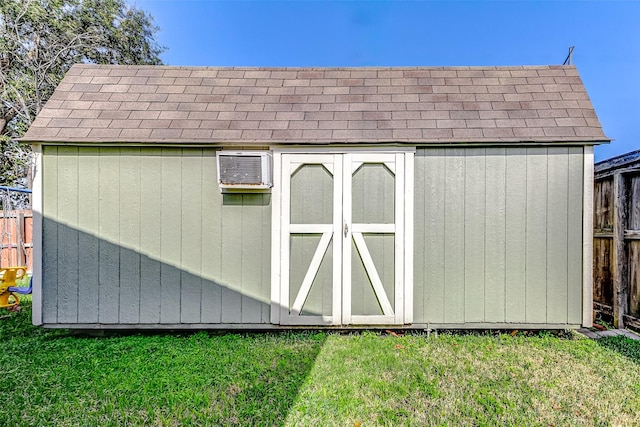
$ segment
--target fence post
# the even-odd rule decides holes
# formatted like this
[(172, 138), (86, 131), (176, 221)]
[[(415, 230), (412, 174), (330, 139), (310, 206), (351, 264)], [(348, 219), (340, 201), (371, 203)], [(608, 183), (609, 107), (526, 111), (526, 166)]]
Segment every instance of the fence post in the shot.
[(624, 328), (624, 316), (627, 310), (627, 297), (626, 274), (627, 260), (624, 234), (626, 227), (626, 191), (625, 178), (621, 173), (616, 172), (613, 177), (613, 236), (612, 249), (613, 253), (612, 268), (613, 294), (613, 319), (615, 328)]

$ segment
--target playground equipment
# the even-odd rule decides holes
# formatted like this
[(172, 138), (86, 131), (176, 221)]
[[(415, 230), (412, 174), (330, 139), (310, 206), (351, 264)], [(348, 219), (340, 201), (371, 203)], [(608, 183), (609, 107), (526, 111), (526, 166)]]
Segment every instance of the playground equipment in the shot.
[(29, 288), (20, 288), (16, 286), (16, 281), (23, 278), (27, 272), (27, 268), (23, 266), (19, 267), (0, 267), (0, 308), (11, 308), (20, 304), (20, 300), (18, 296), (19, 293), (26, 293), (28, 289), (30, 294), (31, 285)]
[[(28, 190), (0, 186), (0, 294), (0, 308), (17, 309), (20, 303), (19, 294), (30, 294), (32, 290), (32, 283), (27, 288), (17, 286), (17, 281), (24, 278), (27, 274), (28, 267), (22, 263), (28, 263), (24, 232), (24, 215), (15, 208), (24, 204), (24, 194), (32, 192)], [(16, 194), (19, 197), (11, 197)]]

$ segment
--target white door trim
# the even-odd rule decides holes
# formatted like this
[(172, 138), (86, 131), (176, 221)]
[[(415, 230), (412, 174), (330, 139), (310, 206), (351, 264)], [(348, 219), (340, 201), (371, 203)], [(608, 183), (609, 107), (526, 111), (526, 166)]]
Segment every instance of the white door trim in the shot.
[[(275, 324), (294, 325), (389, 324), (410, 324), (413, 320), (413, 180), (414, 147), (392, 147), (388, 149), (364, 148), (319, 147), (312, 149), (300, 147), (273, 149), (274, 172), (272, 198), (271, 322)], [(395, 224), (351, 224), (351, 202), (343, 204), (343, 200), (351, 200), (351, 174), (364, 162), (384, 163), (395, 175)], [(333, 224), (290, 224), (290, 183), (284, 186), (284, 180), (290, 180), (291, 174), (303, 164), (321, 164), (334, 175)], [(294, 316), (295, 311), (301, 309), (323, 257), (333, 240), (333, 295), (331, 316)], [(395, 312), (385, 293), (361, 233), (395, 233)], [(352, 315), (350, 278), (351, 270), (351, 244), (352, 238), (360, 254), (384, 313), (380, 315)], [(290, 312), (289, 289), (289, 243), (290, 233), (313, 233), (322, 235), (297, 296)], [(295, 155), (294, 162), (288, 154)], [(348, 182), (344, 181), (346, 172), (348, 176)], [(393, 153), (393, 160), (388, 160)]]

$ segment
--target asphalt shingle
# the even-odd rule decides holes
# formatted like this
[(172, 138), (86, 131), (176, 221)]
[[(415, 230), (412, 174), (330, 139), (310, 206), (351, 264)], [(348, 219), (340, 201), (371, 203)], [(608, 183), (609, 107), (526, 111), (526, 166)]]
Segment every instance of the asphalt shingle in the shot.
[(78, 64), (71, 68), (22, 140), (29, 142), (183, 143), (252, 145), (316, 143), (408, 143), (412, 144), (451, 143), (575, 142), (594, 143), (607, 141), (576, 68), (572, 66), (488, 67), (421, 67), (401, 68), (379, 67), (351, 68), (250, 68), (123, 66)]

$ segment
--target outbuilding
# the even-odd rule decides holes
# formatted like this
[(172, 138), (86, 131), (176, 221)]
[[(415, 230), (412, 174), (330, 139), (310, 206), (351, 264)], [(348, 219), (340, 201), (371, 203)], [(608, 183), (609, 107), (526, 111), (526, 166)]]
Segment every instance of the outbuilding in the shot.
[(246, 68), (81, 65), (73, 66), (23, 138), (37, 153), (34, 186), (34, 273), (33, 324), (49, 327), (80, 328), (224, 328), (261, 329), (302, 327), (487, 328), (574, 328), (592, 324), (593, 146), (607, 141), (575, 66), (478, 67)]

